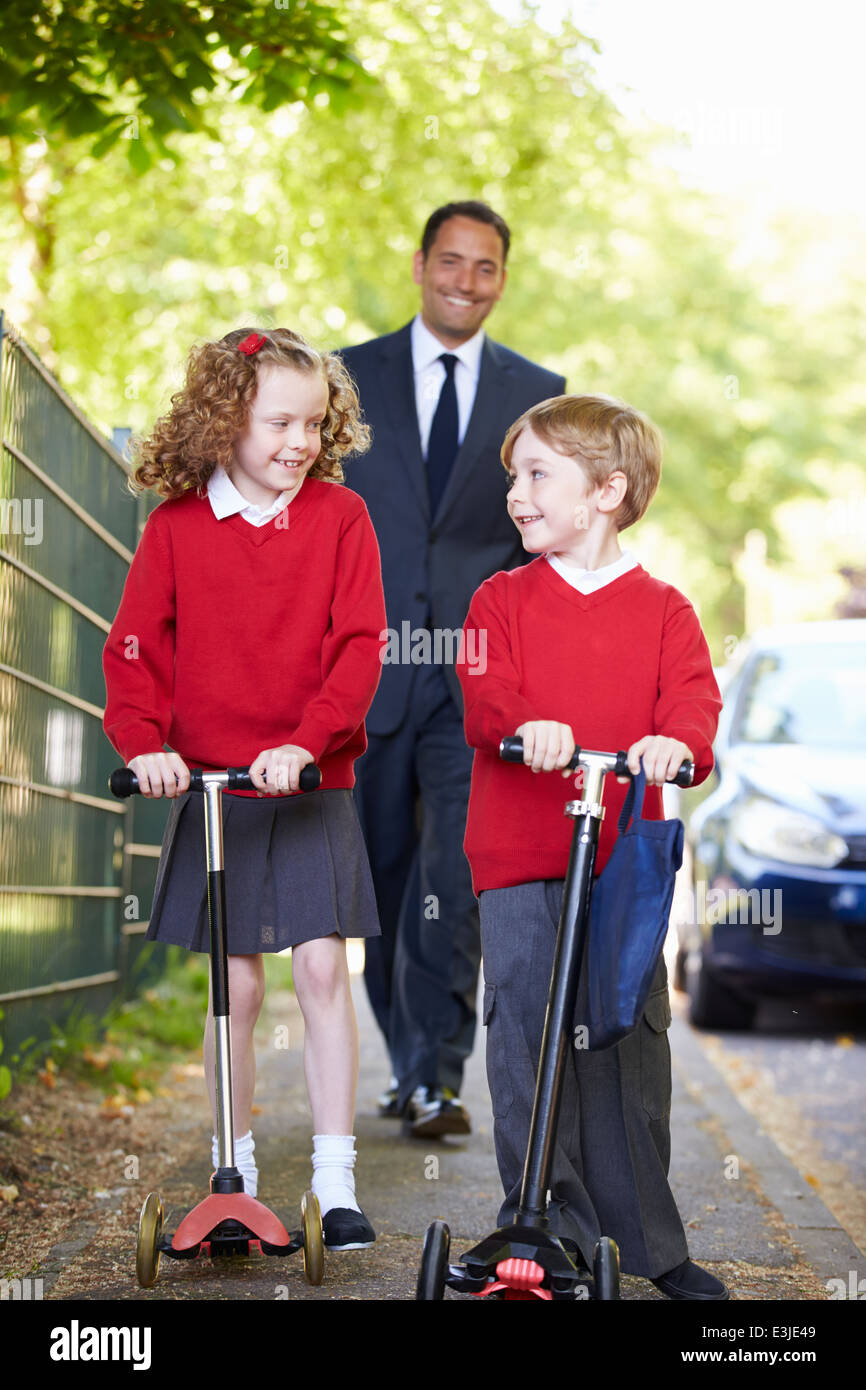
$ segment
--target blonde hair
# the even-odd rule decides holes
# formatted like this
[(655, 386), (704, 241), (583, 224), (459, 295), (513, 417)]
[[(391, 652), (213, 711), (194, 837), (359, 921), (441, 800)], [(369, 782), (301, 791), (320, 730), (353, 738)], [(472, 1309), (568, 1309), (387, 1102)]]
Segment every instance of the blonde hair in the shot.
[(552, 449), (577, 461), (584, 469), (592, 485), (601, 486), (613, 471), (622, 470), (627, 480), (626, 496), (615, 514), (618, 532), (633, 524), (644, 515), (658, 486), (661, 474), (662, 441), (660, 432), (648, 417), (616, 398), (604, 396), (561, 395), (542, 402), (530, 408), (509, 427), (500, 453), (503, 466), (510, 471), (513, 448), (519, 434), (528, 427)]
[[(154, 487), (164, 498), (176, 498), (194, 489), (201, 491), (219, 463), (228, 471), (233, 464), (235, 443), (247, 426), (258, 387), (258, 372), (265, 366), (287, 367), (308, 375), (320, 374), (328, 389), (328, 402), (321, 430), (321, 452), (306, 476), (341, 483), (344, 479), (341, 461), (346, 455), (365, 452), (370, 446), (370, 430), (363, 421), (355, 385), (339, 356), (318, 352), (299, 335), (283, 327), (261, 331), (242, 327), (219, 339), (193, 348), (189, 355), (184, 387), (171, 397), (171, 410), (157, 421), (150, 435), (132, 440), (131, 453), (135, 467), (129, 489), (136, 493)], [(266, 342), (251, 356), (238, 351), (238, 345), (253, 333), (261, 333)]]

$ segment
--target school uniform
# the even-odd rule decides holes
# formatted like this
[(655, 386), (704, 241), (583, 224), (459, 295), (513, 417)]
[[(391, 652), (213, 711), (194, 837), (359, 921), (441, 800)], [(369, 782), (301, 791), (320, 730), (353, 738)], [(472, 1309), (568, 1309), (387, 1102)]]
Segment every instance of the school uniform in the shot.
[[(372, 938), (380, 931), (369, 864), (352, 795), (355, 759), (366, 750), (364, 719), (380, 677), (381, 632), (386, 625), (378, 546), (364, 502), (341, 485), (307, 477), (290, 503), (284, 493), (268, 509), (248, 504), (220, 467), (209, 480), (206, 497), (192, 493), (164, 502), (149, 515), (103, 655), (107, 695), (104, 729), (124, 761), (170, 746), (189, 767), (248, 766), (263, 749), (290, 743), (309, 749), (323, 776), (317, 792), (259, 798), (255, 791), (222, 794), (229, 954), (279, 951), (328, 934)], [(203, 796), (189, 792), (172, 800), (160, 857), (147, 937), (203, 951), (209, 950)]]
[[(705, 780), (713, 765), (711, 746), (721, 704), (705, 639), (691, 604), (680, 592), (651, 577), (628, 552), (612, 565), (588, 573), (541, 555), (522, 569), (495, 575), (476, 590), (464, 629), (467, 649), (485, 633), (487, 663), (482, 670), (458, 661), (457, 672), (464, 693), (466, 738), (475, 751), (465, 842), (481, 919), (488, 1080), (493, 1104), (495, 1148), (505, 1196), (499, 1224), (513, 1221), (519, 1200), (554, 949), (574, 824), (562, 811), (576, 791), (560, 771), (534, 774), (528, 766), (504, 764), (498, 754), (500, 740), (528, 721), (544, 719), (570, 724), (578, 745), (605, 750), (624, 748), (651, 732), (684, 741), (694, 753), (696, 785)], [(569, 1048), (550, 1184), (550, 1228), (575, 1240), (587, 1265), (600, 1234), (618, 1240), (623, 1272), (655, 1279), (689, 1258), (685, 1235), (669, 1183), (671, 1073), (667, 1029), (671, 1019), (664, 959), (660, 960), (642, 1019), (630, 1036), (600, 1052)], [(595, 871), (600, 874), (612, 851), (626, 787), (608, 776)], [(663, 819), (661, 788), (647, 787), (643, 815)], [(586, 1006), (586, 971), (581, 971), (574, 1017)]]

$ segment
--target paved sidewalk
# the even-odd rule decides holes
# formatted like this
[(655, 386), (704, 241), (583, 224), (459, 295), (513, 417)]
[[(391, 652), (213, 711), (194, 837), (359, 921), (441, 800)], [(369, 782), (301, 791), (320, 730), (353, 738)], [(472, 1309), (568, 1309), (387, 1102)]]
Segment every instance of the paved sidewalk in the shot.
[[(387, 1062), (359, 975), (353, 981), (361, 1038), (361, 1067), (356, 1128), (359, 1156), (356, 1182), (360, 1200), (379, 1237), (373, 1249), (326, 1256), (325, 1280), (318, 1289), (305, 1284), (301, 1258), (177, 1262), (163, 1259), (157, 1286), (145, 1292), (135, 1285), (133, 1203), (73, 1237), (46, 1262), (46, 1297), (57, 1299), (154, 1300), (412, 1300), (424, 1234), (433, 1218), (446, 1219), (451, 1228), (453, 1259), (495, 1227), (500, 1191), (492, 1144), (492, 1124), (484, 1070), (483, 1031), (468, 1068), (463, 1096), (473, 1120), (473, 1133), (464, 1140), (417, 1141), (402, 1136), (398, 1122), (381, 1120), (374, 1103), (387, 1078)], [(691, 1255), (726, 1280), (735, 1299), (827, 1299), (827, 1279), (866, 1273), (866, 1262), (818, 1198), (737, 1100), (682, 1017), (677, 995), (671, 1038), (674, 1066), (672, 1183), (688, 1233)], [(299, 1225), (299, 1200), (310, 1182), (311, 1124), (302, 1067), (303, 1022), (293, 994), (270, 993), (257, 1032), (258, 1081), (254, 1127), (261, 1199), (276, 1209), (290, 1229)], [(186, 1105), (174, 1108), (166, 1139), (177, 1162), (161, 1172), (145, 1160), (135, 1206), (152, 1186), (162, 1190), (173, 1230), (172, 1209), (187, 1210), (208, 1190), (210, 1123), (202, 1085), (192, 1085)], [(662, 1299), (649, 1281), (625, 1276), (623, 1298)]]

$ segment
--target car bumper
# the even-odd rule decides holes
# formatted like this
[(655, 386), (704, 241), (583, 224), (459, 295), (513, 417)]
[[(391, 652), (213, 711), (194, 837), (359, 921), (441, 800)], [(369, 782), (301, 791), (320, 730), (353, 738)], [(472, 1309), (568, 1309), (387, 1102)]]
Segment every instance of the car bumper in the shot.
[(866, 997), (866, 873), (860, 870), (789, 869), (785, 873), (761, 871), (758, 865), (731, 864), (706, 889), (702, 912), (699, 884), (696, 921), (700, 926), (705, 962), (714, 974), (739, 989), (782, 994), (824, 992)]

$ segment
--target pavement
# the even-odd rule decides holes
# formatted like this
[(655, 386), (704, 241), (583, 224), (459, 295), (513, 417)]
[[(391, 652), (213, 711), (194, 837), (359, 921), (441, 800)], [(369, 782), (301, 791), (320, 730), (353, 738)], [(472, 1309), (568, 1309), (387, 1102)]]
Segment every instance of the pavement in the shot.
[[(413, 1300), (424, 1233), (433, 1219), (446, 1219), (452, 1232), (452, 1259), (494, 1229), (501, 1192), (493, 1151), (492, 1122), (484, 1068), (483, 1030), (468, 1067), (462, 1096), (474, 1123), (469, 1137), (421, 1141), (402, 1136), (399, 1122), (378, 1118), (374, 1101), (388, 1079), (387, 1061), (359, 974), (352, 976), (362, 1043), (356, 1126), (358, 1197), (379, 1238), (371, 1250), (325, 1254), (325, 1278), (318, 1288), (306, 1284), (301, 1257), (181, 1262), (163, 1259), (157, 1284), (147, 1292), (136, 1287), (134, 1276), (134, 1238), (127, 1218), (90, 1227), (47, 1259), (45, 1296), (52, 1299), (165, 1300)], [(671, 1182), (686, 1229), (692, 1257), (725, 1280), (734, 1300), (827, 1300), (836, 1286), (829, 1281), (866, 1278), (866, 1258), (802, 1175), (743, 1106), (685, 1019), (682, 998), (672, 993), (675, 1017), (670, 1032), (673, 1066)], [(311, 1121), (302, 1067), (303, 1024), (295, 997), (288, 991), (270, 992), (257, 1031), (258, 1074), (254, 1123), (260, 1199), (277, 1210), (290, 1230), (299, 1226), (299, 1202), (311, 1178)], [(140, 1197), (158, 1185), (166, 1202), (169, 1229), (208, 1190), (210, 1122), (202, 1092), (172, 1118), (169, 1137), (178, 1162), (166, 1173), (142, 1173)], [(621, 1295), (628, 1300), (666, 1300), (648, 1281), (624, 1275)], [(446, 1299), (470, 1297), (448, 1291)]]

